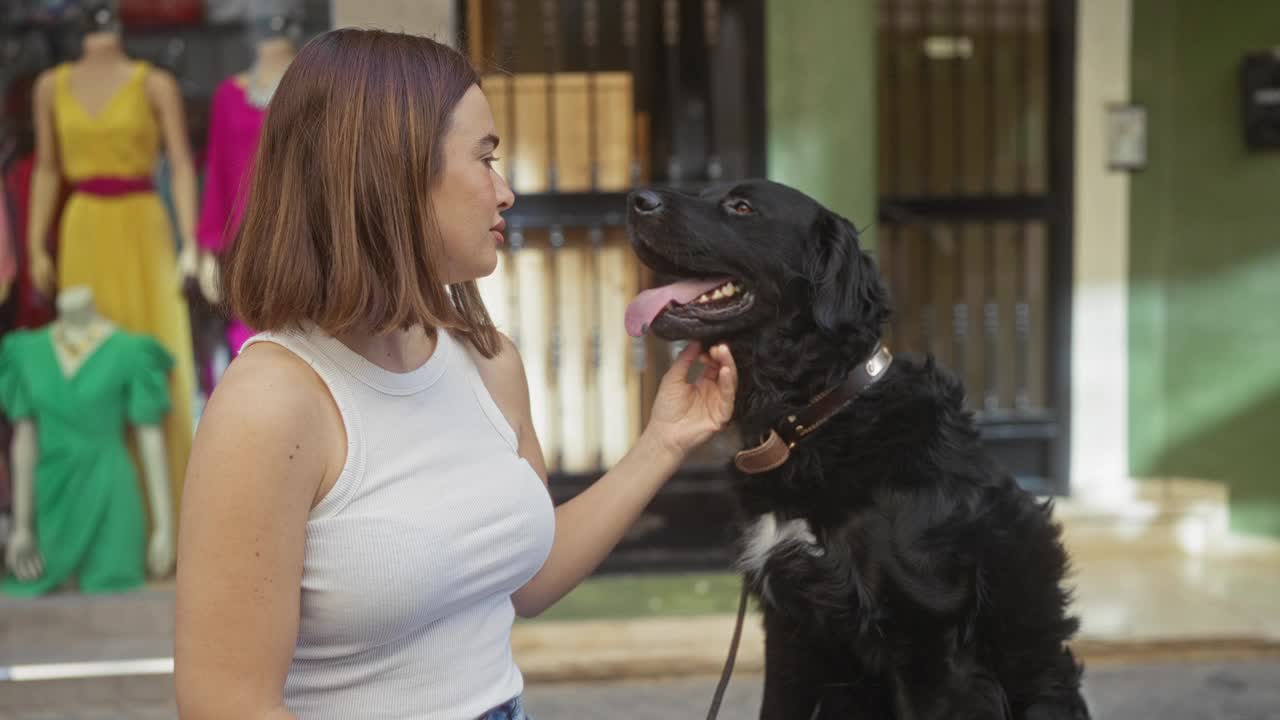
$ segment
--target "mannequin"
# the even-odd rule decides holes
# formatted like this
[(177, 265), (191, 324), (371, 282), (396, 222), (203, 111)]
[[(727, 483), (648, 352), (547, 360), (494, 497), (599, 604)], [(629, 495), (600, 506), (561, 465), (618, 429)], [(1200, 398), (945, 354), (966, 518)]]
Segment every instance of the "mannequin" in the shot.
[[(193, 276), (199, 264), (195, 235), (197, 204), (196, 180), (178, 85), (172, 76), (126, 55), (114, 0), (80, 0), (85, 22), (81, 58), (42, 73), (36, 81), (33, 106), (36, 145), (27, 237), (32, 281), (37, 291), (52, 297), (55, 287), (90, 286), (101, 315), (125, 330), (150, 336), (163, 345), (176, 363), (169, 388), (173, 407), (166, 420), (165, 438), (174, 503), (180, 503), (180, 489), (194, 429), (195, 372), (189, 314), (181, 289), (183, 276)], [(175, 256), (171, 221), (151, 182), (161, 146), (170, 160), (172, 193), (183, 250)], [(43, 241), (54, 219), (61, 180), (72, 188), (58, 225), (58, 266), (54, 266)]]
[[(288, 0), (254, 0), (250, 5), (247, 20), (248, 37), (254, 49), (254, 61), (248, 70), (223, 81), (216, 90), (212, 102), (208, 146), (208, 168), (198, 229), (198, 241), (201, 248), (199, 274), (202, 293), (208, 298), (218, 298), (218, 266), (216, 258), (233, 239), (238, 225), (252, 161), (266, 108), (275, 89), (296, 53), (300, 34), (301, 9), (299, 3)], [(233, 317), (227, 326), (227, 342), (233, 358), (252, 331)]]
[[(119, 17), (115, 2), (108, 0), (86, 0), (80, 3), (84, 14), (82, 52), (78, 68), (80, 76), (75, 91), (90, 114), (105, 112), (113, 99), (111, 91), (123, 84), (132, 63), (124, 51)], [(49, 228), (61, 170), (47, 145), (51, 134), (49, 108), (41, 108), (40, 86), (54, 83), (47, 71), (36, 83), (37, 164), (33, 175), (28, 242), (33, 280), (39, 290), (49, 295), (55, 283), (54, 266), (42, 241)], [(173, 168), (173, 195), (182, 235), (180, 263), (185, 275), (195, 273), (198, 261), (197, 248), (193, 241), (196, 209), (196, 177), (186, 139), (185, 119), (181, 116), (182, 102), (174, 87), (163, 87), (164, 83), (155, 83), (156, 104), (163, 124), (164, 138)]]
[(121, 330), (96, 311), (91, 288), (80, 286), (64, 290), (57, 298), (58, 318), (46, 328), (13, 332), (0, 343), (0, 406), (15, 422), (12, 444), (14, 492), (13, 523), (4, 558), (11, 575), (0, 586), (9, 594), (34, 595), (55, 590), (74, 577), (85, 592), (114, 592), (138, 587), (143, 581), (145, 519), (134, 470), (123, 436), (124, 423), (133, 424), (154, 523), (145, 551), (145, 564), (151, 575), (159, 578), (171, 572), (175, 556), (175, 535), (163, 428), (158, 423), (168, 405), (165, 377), (172, 361), (153, 339)]

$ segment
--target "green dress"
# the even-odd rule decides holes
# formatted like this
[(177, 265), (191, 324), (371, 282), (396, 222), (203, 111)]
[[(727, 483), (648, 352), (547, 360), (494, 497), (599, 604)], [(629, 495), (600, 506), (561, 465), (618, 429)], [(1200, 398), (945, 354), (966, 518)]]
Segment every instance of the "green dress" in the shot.
[(0, 582), (0, 590), (9, 595), (33, 596), (56, 590), (74, 576), (82, 593), (124, 592), (144, 585), (146, 577), (146, 518), (138, 476), (127, 441), (127, 424), (160, 424), (169, 410), (168, 375), (174, 360), (152, 337), (117, 329), (92, 350), (72, 376), (66, 376), (55, 352), (49, 328), (13, 331), (0, 340), (0, 410), (13, 421), (32, 419), (39, 439), (34, 482), (34, 532), (45, 570), (41, 578), (25, 583), (8, 572)]

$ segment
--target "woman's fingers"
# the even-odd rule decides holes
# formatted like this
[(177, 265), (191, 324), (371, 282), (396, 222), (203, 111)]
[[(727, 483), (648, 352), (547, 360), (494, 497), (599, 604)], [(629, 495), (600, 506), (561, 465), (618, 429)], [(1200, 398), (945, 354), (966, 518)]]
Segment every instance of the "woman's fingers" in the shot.
[(737, 383), (737, 370), (731, 353), (725, 344), (712, 349), (712, 353), (721, 363), (718, 372), (718, 381), (721, 397), (721, 408), (723, 413), (723, 420), (727, 422), (732, 415), (734, 405)]
[(732, 355), (727, 346), (728, 345), (721, 344), (713, 346), (707, 354), (710, 359), (710, 362), (716, 366), (717, 370), (722, 367), (726, 367), (730, 368), (736, 372), (736, 367), (733, 360)]
[(669, 371), (673, 373), (679, 373), (679, 377), (683, 379), (686, 377), (695, 360), (701, 353), (701, 344), (697, 341), (690, 341), (675, 359)]
[(706, 380), (715, 381), (721, 364), (717, 361), (708, 353), (702, 353), (700, 360), (704, 367), (701, 377)]
[(673, 362), (669, 372), (678, 375), (682, 378), (686, 378), (695, 360), (701, 362), (703, 369), (699, 380), (715, 386), (720, 394), (728, 412), (732, 410), (733, 397), (737, 383), (737, 369), (727, 345), (718, 344), (703, 352), (699, 341), (690, 341)]

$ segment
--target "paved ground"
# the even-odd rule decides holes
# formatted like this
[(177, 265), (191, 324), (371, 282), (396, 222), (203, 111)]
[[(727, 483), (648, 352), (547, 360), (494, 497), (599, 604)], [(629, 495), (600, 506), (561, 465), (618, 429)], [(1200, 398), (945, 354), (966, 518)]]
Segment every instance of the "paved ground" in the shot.
[[(1088, 695), (1096, 720), (1280, 720), (1280, 662), (1207, 665), (1170, 665), (1104, 668), (1092, 673), (1088, 679)], [(656, 683), (634, 683), (597, 686), (559, 686), (530, 688), (527, 706), (537, 720), (624, 718), (631, 720), (664, 720), (704, 718), (715, 684), (712, 677)], [(735, 677), (720, 711), (725, 720), (755, 717), (760, 697), (759, 677)]]
[(1280, 720), (1280, 661), (1227, 664), (1118, 667), (1101, 670), (1088, 678), (1089, 698), (1095, 709), (1095, 718), (1174, 720)]
[[(1280, 661), (1193, 665), (1178, 664), (1099, 668), (1086, 679), (1095, 719), (1106, 720), (1280, 720)], [(680, 680), (592, 685), (546, 685), (528, 688), (528, 707), (537, 720), (679, 720), (705, 717), (715, 679), (701, 677)], [(96, 688), (74, 683), (51, 689), (49, 704), (17, 711), (5, 700), (15, 684), (0, 683), (0, 720), (171, 720), (176, 717), (171, 702), (160, 700), (167, 682), (158, 678), (148, 681), (116, 681)], [(759, 703), (760, 677), (746, 675), (735, 677), (720, 714), (726, 720), (753, 718)], [(132, 703), (109, 695), (111, 689), (137, 698)]]

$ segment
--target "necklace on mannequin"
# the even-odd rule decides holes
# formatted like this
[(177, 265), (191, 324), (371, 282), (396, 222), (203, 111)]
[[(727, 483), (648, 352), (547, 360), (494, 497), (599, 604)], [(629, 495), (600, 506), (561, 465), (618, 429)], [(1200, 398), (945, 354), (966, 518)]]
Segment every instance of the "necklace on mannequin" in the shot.
[(60, 348), (69, 359), (76, 360), (82, 359), (85, 355), (95, 348), (98, 344), (111, 329), (111, 325), (104, 321), (93, 319), (84, 327), (72, 330), (66, 322), (56, 322), (53, 329), (54, 338)]
[(93, 292), (89, 287), (79, 286), (61, 290), (56, 300), (58, 316), (50, 326), (50, 338), (56, 358), (64, 374), (69, 377), (74, 376), (87, 359), (115, 330), (114, 324), (98, 312), (94, 305)]

